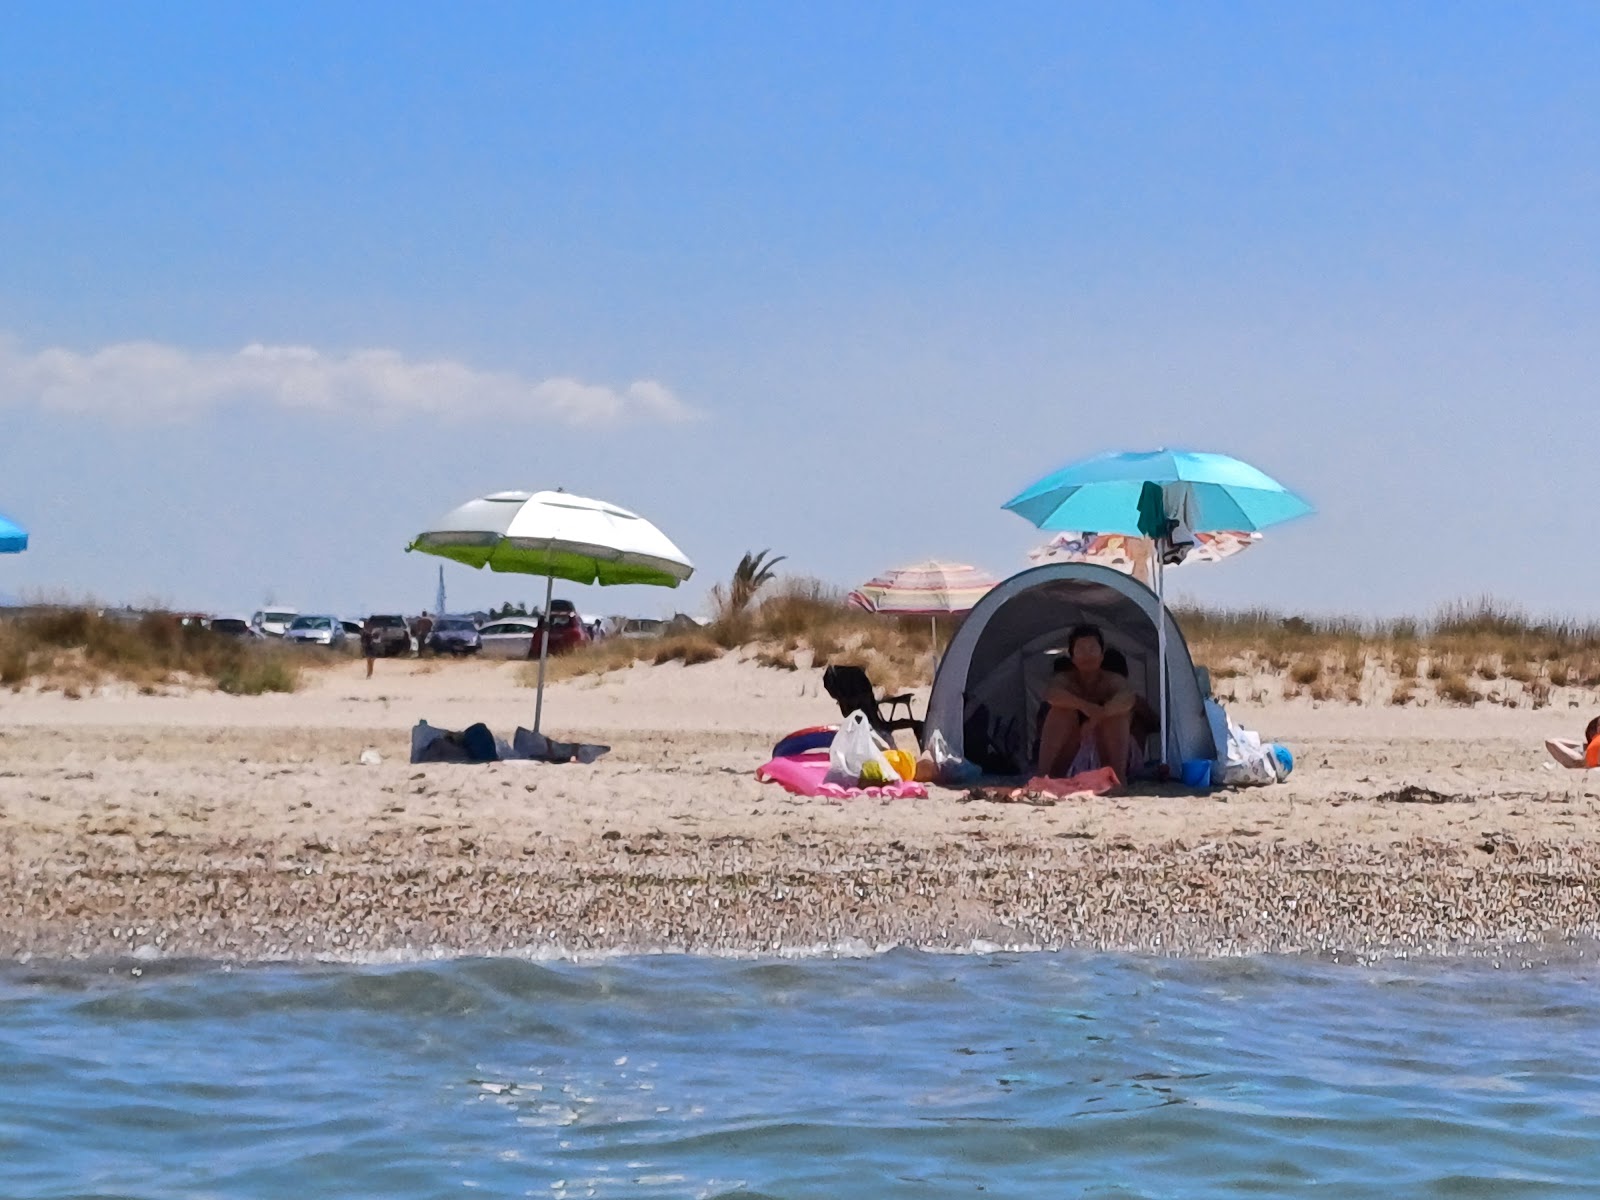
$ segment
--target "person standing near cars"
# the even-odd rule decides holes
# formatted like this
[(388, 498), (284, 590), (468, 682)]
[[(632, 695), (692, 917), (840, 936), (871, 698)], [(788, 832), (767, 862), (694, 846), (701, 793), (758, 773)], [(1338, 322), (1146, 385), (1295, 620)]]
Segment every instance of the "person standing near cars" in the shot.
[(423, 656), (427, 648), (429, 638), (433, 628), (433, 621), (428, 612), (424, 611), (415, 623), (413, 630), (417, 645), (417, 654), (419, 658)]
[(375, 661), (379, 651), (379, 632), (374, 622), (369, 620), (362, 623), (361, 638), (361, 643), (366, 662), (366, 677), (371, 678), (373, 674)]

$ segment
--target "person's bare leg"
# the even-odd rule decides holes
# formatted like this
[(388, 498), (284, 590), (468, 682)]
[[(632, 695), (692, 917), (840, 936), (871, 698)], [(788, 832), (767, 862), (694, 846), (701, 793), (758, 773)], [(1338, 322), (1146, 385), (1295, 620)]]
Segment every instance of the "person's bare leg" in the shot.
[(1131, 713), (1123, 713), (1105, 717), (1095, 724), (1094, 734), (1102, 766), (1111, 766), (1119, 779), (1126, 784), (1131, 744)]
[(1048, 711), (1041, 732), (1038, 760), (1038, 772), (1045, 777), (1061, 777), (1076, 757), (1081, 740), (1080, 714), (1069, 708), (1052, 706)]
[(371, 678), (373, 674), (375, 658), (371, 654), (366, 657), (366, 677)]

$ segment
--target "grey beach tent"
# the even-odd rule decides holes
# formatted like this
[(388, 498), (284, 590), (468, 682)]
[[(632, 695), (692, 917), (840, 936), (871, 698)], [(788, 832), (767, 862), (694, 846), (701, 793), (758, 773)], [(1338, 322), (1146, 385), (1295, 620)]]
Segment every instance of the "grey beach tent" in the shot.
[[(1151, 589), (1131, 577), (1104, 566), (1061, 562), (1025, 570), (996, 585), (969, 613), (939, 665), (928, 705), (925, 737), (939, 730), (951, 749), (992, 775), (1030, 774), (1036, 758), (1040, 704), (1055, 663), (1051, 652), (1063, 648), (1071, 627), (1088, 622), (1100, 627), (1108, 649), (1115, 648), (1127, 659), (1132, 689), (1159, 712), (1159, 619), (1165, 619), (1168, 696), (1167, 762), (1216, 758), (1218, 753), (1187, 644), (1172, 618)], [(1153, 759), (1162, 750), (1154, 736), (1144, 750)]]

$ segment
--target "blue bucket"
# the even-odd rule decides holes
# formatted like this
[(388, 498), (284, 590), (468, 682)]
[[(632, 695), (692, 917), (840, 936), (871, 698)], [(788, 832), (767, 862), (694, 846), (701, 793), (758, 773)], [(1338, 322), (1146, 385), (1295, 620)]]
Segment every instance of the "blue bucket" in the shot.
[(1181, 763), (1180, 778), (1184, 787), (1200, 790), (1210, 789), (1213, 764), (1211, 760), (1186, 760)]

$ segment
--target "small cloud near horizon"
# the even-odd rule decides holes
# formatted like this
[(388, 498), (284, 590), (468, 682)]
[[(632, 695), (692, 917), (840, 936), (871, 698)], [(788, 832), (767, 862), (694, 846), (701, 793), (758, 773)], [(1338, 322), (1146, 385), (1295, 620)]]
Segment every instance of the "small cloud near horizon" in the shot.
[(28, 352), (13, 339), (0, 335), (0, 405), (30, 405), (58, 411), (115, 415), (126, 419), (169, 420), (195, 417), (228, 404), (253, 400), (292, 410), (318, 409), (408, 416), (549, 418), (573, 426), (633, 422), (685, 422), (702, 416), (658, 380), (638, 380), (618, 388), (565, 377), (531, 380), (511, 372), (482, 370), (451, 359), (414, 360), (390, 348), (329, 352), (306, 346), (251, 344), (233, 352), (199, 351), (148, 341), (119, 342), (86, 353), (57, 347)]

